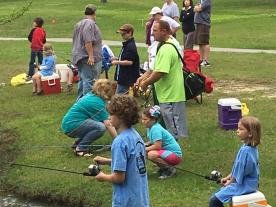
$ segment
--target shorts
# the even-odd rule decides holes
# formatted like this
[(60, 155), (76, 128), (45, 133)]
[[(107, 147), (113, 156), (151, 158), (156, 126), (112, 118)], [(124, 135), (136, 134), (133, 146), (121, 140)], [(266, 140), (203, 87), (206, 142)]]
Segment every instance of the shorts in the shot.
[(174, 166), (178, 164), (182, 161), (182, 158), (177, 156), (176, 154), (170, 151), (166, 150), (159, 150), (157, 151), (159, 156), (165, 161), (167, 162), (167, 164)]
[(202, 24), (196, 24), (196, 27), (194, 37), (194, 43), (198, 45), (207, 45), (209, 44), (210, 32), (210, 26), (209, 26)]

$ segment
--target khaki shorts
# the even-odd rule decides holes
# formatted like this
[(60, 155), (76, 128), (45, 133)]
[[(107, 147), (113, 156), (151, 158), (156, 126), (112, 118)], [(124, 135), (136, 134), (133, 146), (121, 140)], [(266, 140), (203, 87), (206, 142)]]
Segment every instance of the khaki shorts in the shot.
[(194, 43), (197, 45), (207, 45), (209, 44), (210, 32), (210, 27), (206, 25), (200, 24), (196, 24), (196, 27), (194, 37)]

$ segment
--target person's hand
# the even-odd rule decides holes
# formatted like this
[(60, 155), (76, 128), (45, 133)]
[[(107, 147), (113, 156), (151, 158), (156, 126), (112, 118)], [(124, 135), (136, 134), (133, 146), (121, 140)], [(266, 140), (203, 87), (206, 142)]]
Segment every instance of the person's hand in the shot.
[(198, 5), (194, 6), (194, 12), (198, 12), (197, 13), (201, 11), (202, 9), (200, 4), (196, 4)]
[(139, 85), (139, 91), (141, 88), (142, 91), (146, 91), (147, 90), (147, 86), (148, 86), (145, 81), (141, 81)]
[(99, 173), (96, 177), (95, 175), (95, 179), (102, 182), (103, 181), (105, 181), (104, 176), (105, 178), (105, 174), (103, 172), (99, 172)]
[(94, 65), (95, 61), (94, 63), (94, 57), (89, 57), (87, 63), (89, 65)]
[(101, 165), (105, 164), (105, 162), (106, 158), (100, 156), (96, 156), (93, 160), (94, 162), (98, 164), (103, 164)]
[(220, 180), (220, 184), (223, 186), (226, 186), (230, 184), (231, 183), (231, 179), (229, 177), (225, 177)]
[(112, 60), (111, 63), (113, 65), (118, 65), (119, 61), (117, 60)]
[(142, 83), (143, 78), (141, 77), (139, 77), (136, 81), (135, 85), (140, 85), (141, 81)]

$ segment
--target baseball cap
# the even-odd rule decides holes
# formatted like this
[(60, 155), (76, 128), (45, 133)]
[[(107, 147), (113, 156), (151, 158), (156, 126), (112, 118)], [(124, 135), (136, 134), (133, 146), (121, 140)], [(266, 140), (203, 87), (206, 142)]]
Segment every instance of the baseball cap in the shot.
[(121, 26), (117, 31), (117, 33), (125, 32), (129, 33), (129, 32), (133, 33), (134, 31), (134, 29), (132, 25), (130, 24), (125, 24)]
[(158, 7), (153, 7), (150, 13), (148, 14), (154, 15), (158, 13), (162, 13), (162, 10)]

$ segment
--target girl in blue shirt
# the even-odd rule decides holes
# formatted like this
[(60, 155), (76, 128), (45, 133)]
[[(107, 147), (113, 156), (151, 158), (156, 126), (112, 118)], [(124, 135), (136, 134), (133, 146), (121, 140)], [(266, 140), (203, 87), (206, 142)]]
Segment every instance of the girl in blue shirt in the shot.
[(259, 158), (257, 145), (260, 143), (261, 133), (261, 128), (259, 120), (257, 118), (250, 116), (241, 118), (238, 124), (237, 134), (241, 141), (244, 143), (241, 147), (236, 157), (231, 173), (220, 181), (223, 187), (217, 192), (213, 194), (209, 201), (209, 207), (224, 207), (223, 203), (228, 202), (232, 199), (233, 196), (237, 196), (252, 193), (256, 191), (258, 187), (259, 179)]
[(179, 145), (171, 134), (158, 123), (158, 119), (160, 116), (160, 107), (156, 105), (145, 109), (142, 115), (142, 121), (143, 125), (147, 128), (147, 136), (149, 140), (146, 148), (148, 159), (152, 161), (157, 164), (160, 169), (159, 170), (160, 175), (159, 179), (165, 179), (172, 176), (176, 173), (175, 165), (179, 164), (182, 160), (182, 154), (181, 149)]
[(45, 45), (44, 43), (43, 49), (44, 57), (41, 65), (39, 66), (38, 67), (38, 72), (37, 72), (32, 76), (33, 84), (33, 95), (40, 95), (42, 94), (41, 83), (41, 77), (44, 76), (49, 76), (53, 75), (55, 67), (56, 61), (56, 57), (55, 59), (53, 48), (51, 44), (47, 43)]

